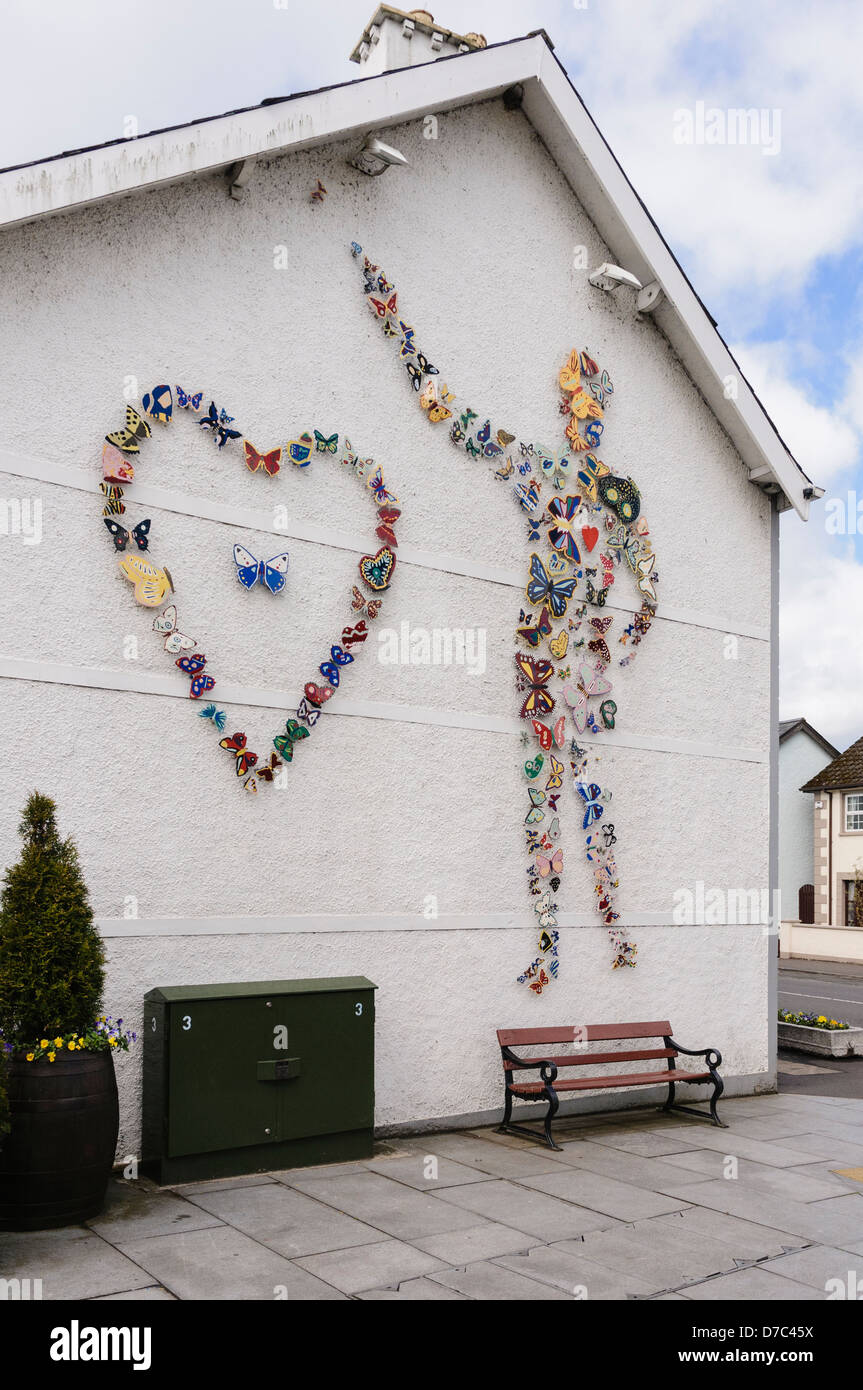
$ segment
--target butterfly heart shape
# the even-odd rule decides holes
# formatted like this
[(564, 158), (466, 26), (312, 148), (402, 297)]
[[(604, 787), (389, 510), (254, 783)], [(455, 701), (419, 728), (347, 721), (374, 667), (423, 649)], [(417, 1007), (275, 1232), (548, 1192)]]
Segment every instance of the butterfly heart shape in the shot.
[[(373, 591), (385, 590), (391, 582), (396, 566), (394, 524), (400, 514), (397, 497), (386, 488), (380, 467), (373, 471), (373, 459), (358, 459), (343, 435), (304, 430), (295, 439), (262, 452), (232, 426), (234, 418), (211, 400), (207, 412), (198, 419), (205, 393), (192, 395), (175, 386), (177, 407), (188, 416), (174, 415), (174, 393), (169, 385), (158, 385), (141, 398), (145, 413), (160, 426), (168, 426), (174, 418), (191, 418), (222, 449), (237, 440), (247, 472), (271, 480), (282, 474), (285, 460), (304, 470), (319, 456), (332, 456), (355, 473), (377, 510), (379, 537), (384, 530), (391, 543), (359, 560), (362, 582)], [(381, 599), (367, 600), (354, 584), (348, 626), (341, 630), (342, 645), (328, 643), (330, 656), (317, 667), (327, 684), (307, 681), (295, 712), (272, 740), (276, 753), (260, 768), (258, 754), (248, 749), (246, 733), (237, 732), (221, 740), (221, 747), (234, 754), (237, 777), (243, 778), (256, 766), (260, 771), (243, 782), (246, 791), (255, 792), (275, 782), (275, 770), (292, 761), (295, 746), (308, 739), (320, 716), (321, 707), (333, 697), (345, 671), (355, 660), (350, 647), (362, 646), (369, 635), (365, 619), (353, 624), (357, 611), (373, 620), (381, 605)], [(101, 517), (117, 551), (134, 544), (141, 552), (157, 545), (149, 518), (126, 530), (110, 518), (124, 513), (123, 490), (135, 478), (135, 470), (125, 455), (138, 453), (153, 433), (149, 423), (132, 407), (127, 405), (124, 427), (105, 435), (100, 493), (107, 502)], [(180, 628), (176, 603), (171, 603), (152, 624), (167, 653), (179, 654), (174, 664), (190, 679), (189, 695), (195, 702), (215, 687), (217, 678), (204, 672), (209, 660)], [(135, 600), (147, 608), (162, 608), (175, 583), (168, 568), (140, 554), (127, 554), (117, 561), (122, 574), (134, 587)], [(288, 554), (284, 552), (265, 561), (238, 544), (233, 551), (237, 578), (245, 590), (262, 585), (276, 595), (287, 586)], [(224, 734), (227, 712), (209, 704), (199, 711), (207, 725)]]

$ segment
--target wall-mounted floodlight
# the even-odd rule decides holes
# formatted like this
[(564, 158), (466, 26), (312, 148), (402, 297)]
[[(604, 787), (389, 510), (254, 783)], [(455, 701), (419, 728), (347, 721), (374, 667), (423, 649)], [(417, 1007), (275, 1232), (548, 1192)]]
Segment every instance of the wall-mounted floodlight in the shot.
[(387, 145), (376, 137), (370, 136), (366, 141), (360, 152), (349, 162), (356, 168), (370, 177), (381, 176), (389, 166), (408, 166), (409, 162), (398, 150)]
[(609, 263), (604, 263), (589, 275), (589, 284), (609, 292), (616, 290), (625, 285), (637, 291), (642, 290), (643, 286), (636, 276), (622, 268)]

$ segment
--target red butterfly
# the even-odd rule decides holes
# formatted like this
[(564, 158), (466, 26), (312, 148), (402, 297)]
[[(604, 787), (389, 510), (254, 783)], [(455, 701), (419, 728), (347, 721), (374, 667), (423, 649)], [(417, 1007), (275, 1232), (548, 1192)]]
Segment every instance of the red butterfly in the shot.
[(562, 749), (565, 739), (566, 722), (565, 716), (561, 715), (554, 727), (553, 731), (547, 726), (535, 719), (532, 722), (534, 731), (539, 741), (541, 748), (545, 751), (549, 750), (553, 740), (558, 747)]
[(610, 651), (604, 638), (600, 637), (590, 641), (587, 649), (594, 653), (608, 666), (611, 661)]
[(527, 642), (532, 647), (538, 647), (542, 638), (550, 635), (552, 631), (549, 608), (547, 606), (542, 609), (536, 626), (530, 626), (517, 629), (517, 635)]
[(602, 635), (606, 632), (613, 621), (613, 617), (607, 616), (605, 617), (594, 617), (590, 619), (590, 624), (598, 634)]
[(388, 300), (383, 301), (373, 296), (369, 296), (368, 300), (379, 318), (384, 319), (389, 315), (396, 316), (398, 312), (397, 301), (397, 294), (395, 291)]
[(391, 547), (397, 548), (397, 539), (392, 528), (401, 513), (399, 508), (384, 505), (378, 508), (379, 523), (375, 533), (378, 538)]
[(256, 753), (246, 751), (246, 735), (242, 732), (236, 732), (229, 738), (220, 740), (220, 746), (234, 753), (236, 758), (236, 770), (237, 776), (243, 776), (259, 761)]
[(341, 638), (342, 644), (345, 648), (350, 649), (354, 645), (365, 642), (369, 634), (364, 620), (352, 628), (347, 628), (342, 631)]
[(193, 655), (177, 659), (175, 665), (191, 678), (190, 691), (190, 698), (195, 699), (214, 688), (215, 682), (214, 678), (200, 674), (207, 663), (207, 659), (203, 654), (195, 653)]
[(270, 755), (269, 765), (265, 764), (258, 768), (257, 776), (262, 778), (269, 783), (274, 781), (276, 770), (283, 765), (282, 761), (275, 752)]
[(326, 686), (320, 687), (313, 682), (305, 683), (304, 690), (304, 694), (307, 700), (312, 704), (319, 707), (331, 698), (334, 692), (332, 689)]
[(531, 687), (522, 705), (521, 716), (526, 717), (537, 713), (548, 714), (554, 709), (555, 701), (546, 688), (546, 683), (553, 674), (554, 668), (552, 662), (545, 660), (538, 660), (517, 652), (515, 656), (516, 665), (529, 682)]
[(245, 461), (249, 471), (254, 472), (262, 467), (268, 475), (273, 476), (279, 471), (280, 467), (282, 452), (281, 446), (273, 449), (266, 453), (262, 454), (254, 447), (248, 439), (243, 441)]
[(530, 983), (529, 988), (538, 995), (542, 993), (543, 987), (549, 985), (549, 978), (544, 969), (540, 968), (537, 980)]

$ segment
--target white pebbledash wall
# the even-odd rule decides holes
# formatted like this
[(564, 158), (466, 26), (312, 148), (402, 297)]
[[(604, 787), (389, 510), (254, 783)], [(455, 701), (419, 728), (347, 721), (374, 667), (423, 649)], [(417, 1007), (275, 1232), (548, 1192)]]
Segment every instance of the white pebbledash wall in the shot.
[[(246, 796), (178, 676), (175, 696), (92, 687), (174, 669), (119, 573), (94, 494), (4, 474), (0, 496), (42, 500), (43, 543), (1, 537), (5, 609), (0, 645), (7, 658), (34, 660), (33, 678), (0, 681), (5, 746), (0, 807), (0, 863), (16, 859), (18, 811), (33, 786), (57, 798), (62, 829), (75, 835), (109, 953), (106, 1007), (140, 1028), (144, 991), (173, 983), (363, 974), (377, 983), (377, 1125), (392, 1128), (495, 1111), (501, 1093), (496, 1027), (669, 1017), (685, 1045), (720, 1047), (730, 1090), (769, 1087), (767, 981), (772, 940), (759, 925), (675, 925), (677, 890), (767, 888), (768, 865), (770, 510), (652, 322), (636, 319), (632, 299), (591, 289), (573, 254), (583, 244), (590, 267), (611, 257), (524, 117), (496, 101), (440, 116), (437, 140), (424, 139), (421, 121), (385, 133), (411, 165), (370, 180), (348, 166), (349, 149), (335, 146), (258, 164), (242, 202), (229, 199), (222, 176), (185, 182), (14, 230), (1, 240), (3, 448), (19, 459), (72, 466), (97, 483), (103, 433), (122, 424), (124, 378), (200, 389), (229, 410), (260, 449), (312, 427), (347, 433), (359, 453), (374, 455), (402, 502), (402, 561), (378, 625), (487, 629), (488, 670), (378, 664), (373, 639), (344, 678), (349, 699), (440, 711), (440, 724), (340, 715), (339, 698), (294, 761), (287, 788)], [(523, 756), (517, 733), (446, 726), (446, 713), (515, 716), (512, 651), (520, 588), (410, 561), (410, 549), (527, 575), (525, 519), (487, 465), (471, 461), (423, 418), (395, 352), (369, 313), (348, 244), (355, 237), (388, 272), (421, 346), (459, 398), (519, 435), (559, 447), (557, 369), (570, 348), (588, 346), (616, 383), (601, 457), (637, 480), (656, 547), (662, 613), (631, 667), (614, 674), (619, 731), (603, 741), (599, 776), (613, 791), (623, 918), (640, 945), (637, 969), (612, 972), (605, 929), (594, 924), (592, 882), (573, 794), (564, 799), (561, 979), (539, 1000), (513, 981), (535, 952), (534, 916), (525, 881)], [(262, 752), (343, 625), (358, 553), (290, 539), (291, 575), (283, 597), (241, 591), (230, 556), (235, 540), (264, 557), (284, 548), (276, 536), (137, 504), (129, 491), (127, 520), (153, 516), (151, 557), (172, 569), (183, 630), (196, 637), (218, 679), (286, 691), (283, 710), (230, 705), (228, 724)], [(141, 452), (139, 481), (177, 493), (256, 509), (285, 502), (294, 518), (373, 538), (373, 510), (363, 488), (327, 459), (273, 481), (246, 473), (238, 449), (219, 451), (182, 413)], [(121, 1154), (139, 1142), (140, 1048), (117, 1062), (122, 1101)], [(614, 595), (634, 608), (634, 588), (620, 572)], [(318, 177), (330, 192), (322, 206), (308, 202)], [(140, 642), (136, 663), (123, 657), (129, 635)], [(273, 268), (276, 247), (287, 247), (287, 269)], [(127, 900), (137, 899), (138, 920), (123, 920)], [(440, 917), (422, 917), (431, 894)]]

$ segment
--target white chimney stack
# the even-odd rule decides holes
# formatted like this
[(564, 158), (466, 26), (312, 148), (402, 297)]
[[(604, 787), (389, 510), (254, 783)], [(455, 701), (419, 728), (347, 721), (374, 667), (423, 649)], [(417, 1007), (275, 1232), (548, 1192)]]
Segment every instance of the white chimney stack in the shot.
[(402, 11), (387, 5), (380, 4), (351, 55), (351, 60), (361, 65), (361, 76), (373, 76), (384, 72), (430, 62), (440, 57), (469, 52), (486, 47), (486, 39), (479, 34), (458, 35), (436, 23), (431, 13), (425, 10)]

